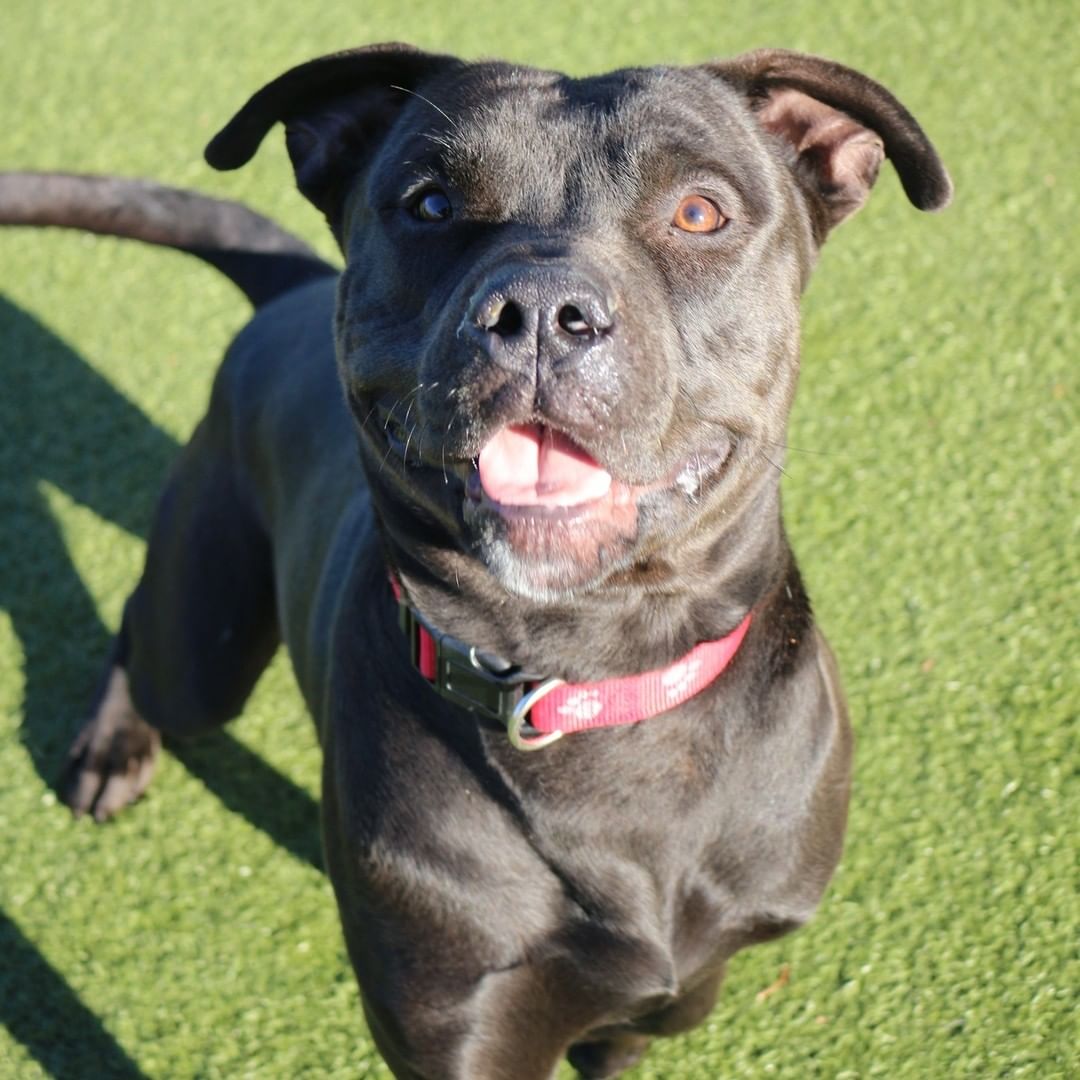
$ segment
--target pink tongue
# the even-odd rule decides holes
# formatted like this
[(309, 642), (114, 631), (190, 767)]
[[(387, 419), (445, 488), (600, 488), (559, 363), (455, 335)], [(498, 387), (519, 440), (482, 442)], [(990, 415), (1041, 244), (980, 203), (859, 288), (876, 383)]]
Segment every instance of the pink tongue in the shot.
[(479, 476), (484, 493), (494, 501), (506, 506), (572, 506), (603, 497), (611, 487), (612, 477), (598, 463), (566, 437), (548, 428), (535, 425), (505, 427), (487, 443), (479, 455)]

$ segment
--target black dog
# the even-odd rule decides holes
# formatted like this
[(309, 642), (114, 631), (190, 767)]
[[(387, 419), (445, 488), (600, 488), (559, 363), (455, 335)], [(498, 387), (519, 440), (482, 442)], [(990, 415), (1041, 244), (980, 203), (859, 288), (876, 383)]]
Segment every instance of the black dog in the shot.
[(798, 300), (825, 235), (864, 202), (886, 155), (916, 207), (936, 210), (950, 199), (950, 180), (918, 124), (888, 92), (860, 74), (821, 59), (772, 50), (687, 69), (637, 69), (582, 80), (500, 63), (469, 63), (392, 44), (334, 55), (297, 67), (261, 90), (208, 146), (216, 168), (240, 167), (281, 120), (300, 189), (325, 215), (348, 261), (337, 284), (305, 249), (236, 214), (192, 224), (208, 201), (148, 211), (155, 189), (139, 187), (119, 216), (99, 213), (111, 187), (79, 187), (44, 210), (16, 206), (31, 186), (10, 182), (4, 219), (82, 225), (182, 246), (225, 268), (262, 307), (225, 357), (207, 414), (173, 472), (156, 513), (143, 577), (128, 604), (98, 706), (71, 752), (68, 800), (105, 818), (146, 788), (160, 735), (189, 735), (235, 716), (282, 636), (325, 747), (323, 811), (326, 856), (372, 1035), (398, 1077), (542, 1080), (565, 1054), (587, 1077), (611, 1076), (635, 1061), (652, 1037), (688, 1029), (710, 1012), (729, 955), (798, 926), (812, 913), (840, 854), (848, 796), (851, 737), (833, 660), (812, 614), (781, 524), (777, 469), (798, 370)]

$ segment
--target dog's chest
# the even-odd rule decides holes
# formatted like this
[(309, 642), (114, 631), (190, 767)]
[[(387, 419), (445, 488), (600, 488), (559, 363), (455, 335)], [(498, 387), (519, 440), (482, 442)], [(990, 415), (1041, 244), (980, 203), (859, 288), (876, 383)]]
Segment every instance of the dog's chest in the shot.
[[(651, 1016), (708, 980), (735, 950), (775, 931), (797, 905), (789, 901), (798, 878), (808, 785), (815, 771), (806, 747), (780, 770), (773, 742), (738, 737), (745, 725), (742, 695), (732, 692), (724, 697), (723, 725), (710, 715), (719, 704), (703, 697), (661, 718), (623, 729), (573, 735), (534, 755), (514, 750), (499, 730), (484, 728), (441, 701), (412, 671), (396, 627), (378, 628), (392, 608), (384, 578), (374, 562), (357, 583), (355, 604), (345, 604), (347, 626), (378, 652), (378, 663), (335, 663), (335, 701), (352, 705), (333, 716), (326, 806), (338, 805), (349, 860), (359, 872), (352, 899), (343, 898), (342, 915), (358, 937), (371, 935), (369, 912), (396, 944), (392, 964), (403, 987), (417, 971), (431, 984), (478, 986), (511, 971), (576, 998), (574, 1012), (599, 1025)], [(386, 591), (383, 604), (371, 604), (373, 589)], [(385, 975), (388, 958), (371, 969)]]
[(687, 831), (654, 830), (647, 822), (618, 839), (609, 832), (603, 844), (581, 842), (566, 847), (562, 856), (549, 864), (559, 876), (568, 901), (563, 920), (551, 939), (559, 945), (570, 943), (578, 964), (595, 981), (600, 974), (611, 989), (624, 996), (630, 1012), (643, 1003), (655, 1007), (665, 996), (676, 995), (716, 968), (732, 951), (758, 936), (772, 922), (774, 911), (782, 908), (785, 884), (774, 871), (787, 862), (787, 838), (758, 836), (756, 848), (745, 845), (746, 826), (735, 815), (716, 822), (707, 834), (696, 821)]
[[(536, 859), (522, 890), (558, 899), (547, 928), (531, 948), (557, 965), (571, 963), (582, 986), (589, 988), (591, 1007), (609, 1018), (631, 1019), (655, 1013), (710, 977), (736, 949), (771, 934), (789, 910), (790, 885), (797, 862), (799, 825), (789, 818), (765, 819), (745, 797), (743, 784), (719, 780), (691, 749), (682, 754), (671, 749), (664, 768), (637, 776), (624, 764), (622, 772), (600, 768), (587, 798), (574, 799), (572, 789), (580, 779), (571, 776), (563, 798), (532, 806), (527, 828), (528, 844)], [(752, 759), (742, 763), (745, 783), (768, 790)], [(645, 754), (639, 760), (656, 762)]]

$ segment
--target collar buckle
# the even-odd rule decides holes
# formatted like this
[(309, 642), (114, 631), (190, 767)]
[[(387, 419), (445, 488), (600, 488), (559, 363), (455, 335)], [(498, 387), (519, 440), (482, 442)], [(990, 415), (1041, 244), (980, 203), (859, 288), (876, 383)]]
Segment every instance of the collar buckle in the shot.
[(399, 624), (409, 643), (412, 663), (444, 698), (510, 728), (515, 723), (520, 738), (522, 729), (527, 726), (526, 716), (533, 703), (553, 689), (548, 684), (561, 682), (543, 678), (487, 654), (432, 626), (400, 596), (398, 600)]

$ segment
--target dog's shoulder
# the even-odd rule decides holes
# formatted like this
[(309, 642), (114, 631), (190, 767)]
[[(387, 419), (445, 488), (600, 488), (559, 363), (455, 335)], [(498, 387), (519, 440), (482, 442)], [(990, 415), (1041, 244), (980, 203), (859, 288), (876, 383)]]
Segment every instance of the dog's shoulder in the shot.
[(313, 391), (325, 382), (336, 382), (332, 331), (336, 279), (324, 278), (290, 292), (258, 309), (253, 317), (239, 332), (229, 347), (216, 377), (214, 393), (224, 398), (232, 409), (263, 407), (269, 398)]

